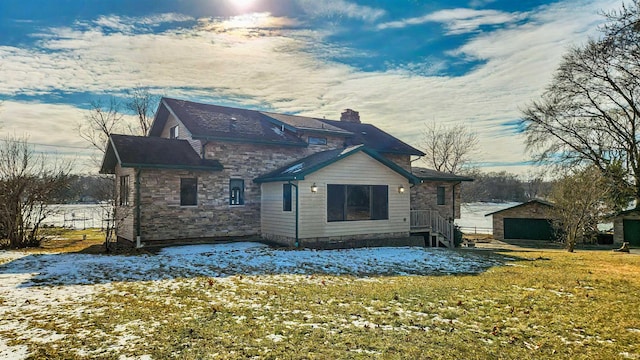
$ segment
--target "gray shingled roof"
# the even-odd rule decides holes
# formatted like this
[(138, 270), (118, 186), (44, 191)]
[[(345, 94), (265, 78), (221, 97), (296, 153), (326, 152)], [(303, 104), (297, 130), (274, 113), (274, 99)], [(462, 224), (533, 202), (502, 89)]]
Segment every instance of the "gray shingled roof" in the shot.
[(545, 200), (539, 199), (533, 199), (526, 202), (510, 207), (493, 212), (487, 214), (484, 216), (490, 216), (496, 214), (516, 208), (530, 205), (536, 203), (552, 208), (554, 207), (554, 203)]
[(123, 167), (148, 168), (168, 168), (201, 170), (218, 171), (223, 169), (222, 165), (219, 161), (202, 159), (186, 140), (168, 139), (156, 137), (147, 137), (113, 134), (110, 137), (100, 173), (114, 173), (117, 164)]
[[(155, 137), (160, 136), (170, 112), (174, 114), (186, 127), (194, 139), (215, 140), (300, 146), (308, 146), (305, 142), (294, 133), (301, 132), (322, 132), (339, 136), (345, 137), (347, 145), (357, 145), (362, 144), (378, 152), (404, 154), (422, 156), (424, 153), (370, 124), (361, 124), (299, 116), (205, 104), (167, 98), (163, 98), (161, 104), (150, 132), (150, 136)], [(282, 131), (283, 127), (290, 131)]]
[(444, 172), (437, 171), (432, 169), (417, 167), (412, 167), (412, 173), (416, 176), (423, 180), (430, 181), (451, 181), (455, 182), (464, 181), (474, 181), (474, 179), (469, 177), (461, 176)]
[(353, 145), (362, 144), (369, 148), (378, 152), (387, 153), (408, 154), (418, 156), (425, 156), (423, 152), (409, 145), (389, 134), (370, 124), (356, 123), (341, 121), (323, 119), (321, 121), (329, 125), (335, 126), (354, 134), (347, 139), (347, 145)]
[[(161, 107), (164, 105), (171, 112), (184, 124), (194, 139), (211, 140), (215, 139), (220, 140), (243, 142), (306, 146), (305, 142), (293, 134), (281, 131), (281, 127), (271, 122), (267, 116), (257, 111), (205, 104), (167, 98), (162, 98)], [(158, 115), (150, 132), (150, 136), (159, 136), (168, 115), (159, 111)]]
[(268, 112), (260, 112), (263, 114), (279, 122), (287, 125), (296, 130), (304, 130), (316, 132), (321, 132), (332, 133), (337, 135), (348, 136), (353, 134), (346, 130), (322, 121), (323, 119), (308, 117), (283, 114)]

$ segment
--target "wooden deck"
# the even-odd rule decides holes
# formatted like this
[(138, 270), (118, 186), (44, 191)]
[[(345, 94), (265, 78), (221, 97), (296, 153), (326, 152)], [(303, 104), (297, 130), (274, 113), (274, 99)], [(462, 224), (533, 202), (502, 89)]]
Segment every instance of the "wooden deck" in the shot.
[(438, 236), (438, 239), (446, 246), (450, 248), (454, 247), (453, 238), (454, 240), (454, 228), (453, 223), (441, 216), (437, 211), (431, 210), (411, 210), (410, 215), (410, 229), (411, 233), (429, 233)]

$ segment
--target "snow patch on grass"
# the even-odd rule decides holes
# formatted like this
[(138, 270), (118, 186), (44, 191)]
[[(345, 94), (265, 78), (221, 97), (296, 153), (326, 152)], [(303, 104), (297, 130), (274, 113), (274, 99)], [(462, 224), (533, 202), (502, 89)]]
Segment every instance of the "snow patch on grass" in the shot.
[[(221, 312), (228, 308), (238, 308), (266, 314), (274, 313), (271, 305), (237, 296), (237, 292), (249, 286), (263, 286), (284, 289), (301, 283), (322, 287), (345, 283), (362, 284), (379, 282), (382, 276), (476, 273), (501, 264), (501, 259), (473, 253), (448, 250), (406, 247), (400, 248), (374, 248), (339, 250), (283, 250), (256, 243), (232, 243), (227, 244), (182, 246), (162, 249), (156, 254), (143, 254), (135, 256), (103, 255), (68, 253), (33, 253), (10, 251), (0, 251), (0, 358), (22, 359), (30, 356), (29, 345), (35, 348), (42, 343), (54, 343), (65, 338), (101, 343), (100, 348), (80, 346), (74, 351), (80, 356), (100, 356), (120, 353), (132, 344), (144, 341), (139, 335), (154, 328), (149, 324), (134, 321), (114, 325), (110, 328), (85, 330), (82, 323), (88, 315), (100, 315), (109, 310), (94, 300), (97, 295), (134, 296), (143, 301), (164, 302), (166, 306), (181, 307), (180, 296), (172, 296), (186, 289), (201, 288), (217, 303), (202, 304), (194, 303), (189, 306), (216, 306)], [(347, 321), (346, 326), (379, 328), (389, 331), (407, 331), (406, 327), (375, 323), (373, 319), (358, 318)], [(304, 320), (293, 327), (325, 328), (327, 319), (321, 317), (311, 323), (312, 313), (295, 313)], [(408, 316), (406, 311), (390, 302), (389, 309), (395, 311), (400, 318)], [(230, 318), (241, 325), (249, 320), (241, 313)], [(265, 337), (274, 342), (282, 341), (284, 337), (276, 334)], [(262, 290), (261, 296), (276, 299), (278, 294), (271, 295)], [(143, 287), (144, 291), (131, 293), (126, 290)], [(120, 357), (124, 359), (145, 359), (145, 355), (138, 357)], [(10, 340), (17, 340), (21, 345), (9, 345)], [(117, 284), (128, 284), (124, 289)]]
[(23, 359), (27, 357), (29, 353), (27, 345), (20, 345), (12, 346), (8, 345), (6, 340), (5, 340), (0, 337), (0, 359)]
[(274, 342), (280, 342), (284, 340), (285, 338), (284, 336), (275, 334), (271, 334), (266, 336), (265, 337), (265, 338)]

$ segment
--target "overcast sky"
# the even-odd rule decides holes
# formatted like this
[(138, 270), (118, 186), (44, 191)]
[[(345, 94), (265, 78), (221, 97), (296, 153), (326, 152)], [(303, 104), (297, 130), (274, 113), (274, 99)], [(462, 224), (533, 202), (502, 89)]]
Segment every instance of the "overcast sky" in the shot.
[(422, 128), (428, 123), (463, 124), (478, 134), (481, 143), (476, 165), (488, 171), (504, 170), (525, 175), (529, 170), (519, 123), (520, 111), (543, 92), (566, 49), (598, 36), (597, 27), (604, 20), (598, 13), (621, 7), (621, 1), (593, 0), (542, 1), (484, 0), (448, 1), (392, 0), (388, 1), (310, 0), (30, 0), (0, 0), (0, 125), (6, 134), (27, 135), (38, 150), (73, 156), (83, 172), (96, 173), (98, 168), (87, 166), (88, 145), (77, 137), (76, 124), (83, 119), (91, 100), (115, 96), (121, 98), (134, 87), (147, 87), (154, 94), (207, 103), (337, 119), (344, 108), (359, 110), (363, 122), (371, 123), (420, 149)]

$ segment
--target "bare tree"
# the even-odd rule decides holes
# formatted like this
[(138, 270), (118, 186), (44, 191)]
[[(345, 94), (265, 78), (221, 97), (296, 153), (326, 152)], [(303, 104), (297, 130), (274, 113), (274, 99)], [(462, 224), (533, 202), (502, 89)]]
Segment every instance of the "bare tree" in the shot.
[(555, 220), (553, 225), (557, 229), (559, 237), (565, 244), (568, 251), (573, 252), (578, 241), (586, 242), (593, 241), (597, 235), (597, 224), (602, 220), (609, 209), (609, 189), (604, 178), (596, 167), (592, 166), (564, 177), (554, 183), (551, 194), (551, 199), (554, 203), (553, 216)]
[(127, 109), (135, 113), (138, 119), (138, 127), (137, 131), (132, 131), (133, 134), (137, 133), (144, 136), (147, 135), (152, 123), (155, 110), (159, 102), (158, 97), (151, 94), (146, 88), (140, 87), (136, 87), (129, 92), (129, 98), (125, 105)]
[(39, 235), (41, 223), (49, 216), (56, 211), (48, 205), (62, 186), (67, 186), (69, 179), (68, 175), (71, 168), (71, 164), (48, 158), (41, 154), (37, 154), (25, 139), (6, 138), (0, 146), (0, 228), (3, 237), (9, 239), (9, 246), (13, 248), (19, 248), (39, 245), (41, 239)]
[[(91, 106), (91, 111), (85, 116), (84, 121), (78, 124), (77, 129), (80, 136), (92, 146), (100, 150), (100, 154), (104, 155), (109, 136), (113, 133), (126, 133), (138, 135), (147, 135), (153, 119), (153, 114), (160, 98), (151, 94), (146, 88), (137, 87), (128, 92), (129, 98), (122, 103), (111, 96), (107, 105), (100, 101), (92, 101)], [(115, 188), (115, 179), (110, 176), (108, 181), (103, 182), (99, 191), (102, 197), (110, 199), (103, 204), (105, 212), (109, 216), (104, 220), (106, 225), (105, 240), (105, 246), (108, 252), (116, 228), (129, 214), (127, 208), (118, 206)], [(122, 107), (136, 114), (137, 124), (133, 125), (126, 122)], [(97, 165), (102, 159), (93, 159)]]
[[(141, 87), (137, 87), (128, 92), (129, 97), (123, 102), (118, 101), (116, 97), (110, 97), (106, 103), (101, 100), (95, 100), (90, 103), (91, 109), (77, 125), (78, 135), (93, 147), (104, 153), (107, 141), (110, 134), (115, 133), (128, 133), (134, 135), (147, 135), (153, 119), (153, 115), (159, 101), (158, 97), (153, 95), (146, 89)], [(134, 113), (138, 121), (136, 125), (128, 124), (125, 119), (125, 115), (123, 111), (125, 109)]]
[(579, 167), (588, 164), (595, 166), (608, 180), (611, 197), (615, 199), (617, 208), (624, 208), (632, 199), (640, 207), (640, 101), (640, 1), (636, 0), (620, 10), (606, 14), (608, 22), (602, 29), (602, 39), (591, 40), (584, 46), (571, 49), (565, 56), (550, 85), (540, 100), (534, 102), (522, 113), (526, 127), (526, 144), (528, 149), (539, 161)]
[(84, 116), (84, 121), (77, 123), (77, 129), (79, 136), (92, 146), (97, 149), (103, 154), (106, 149), (105, 147), (110, 133), (124, 131), (123, 116), (121, 112), (121, 104), (112, 96), (106, 104), (99, 100), (91, 101), (91, 110)]
[(425, 126), (423, 133), (423, 147), (426, 154), (425, 161), (436, 170), (451, 173), (455, 173), (468, 165), (471, 159), (470, 156), (477, 150), (478, 142), (477, 135), (461, 124), (450, 127), (434, 124)]

